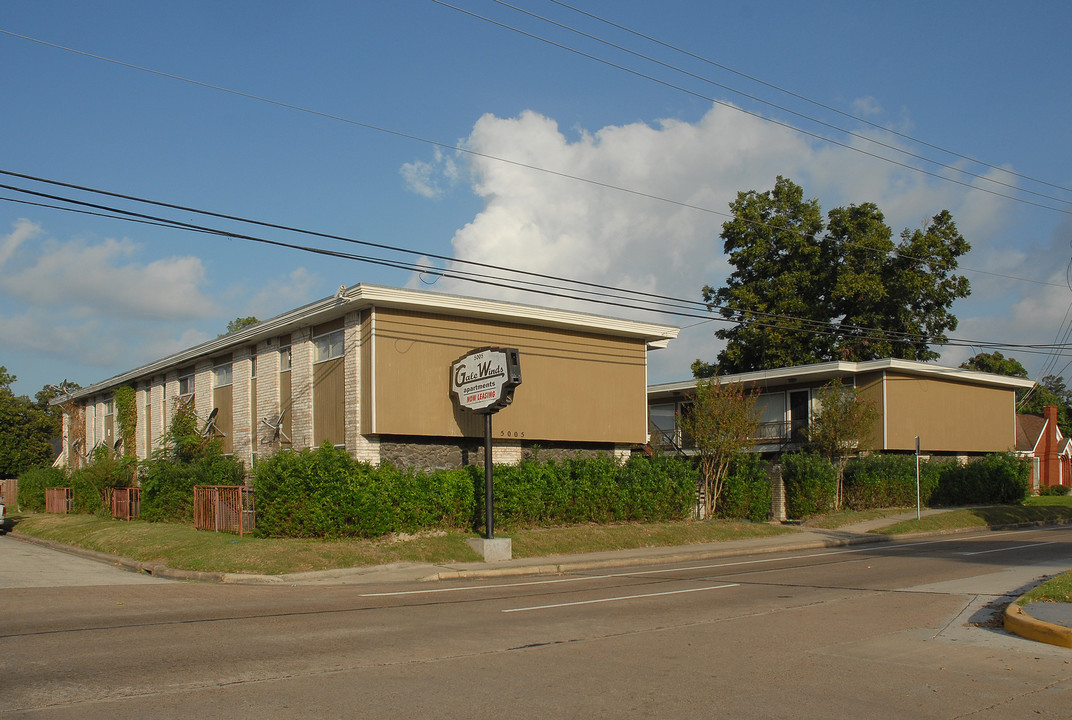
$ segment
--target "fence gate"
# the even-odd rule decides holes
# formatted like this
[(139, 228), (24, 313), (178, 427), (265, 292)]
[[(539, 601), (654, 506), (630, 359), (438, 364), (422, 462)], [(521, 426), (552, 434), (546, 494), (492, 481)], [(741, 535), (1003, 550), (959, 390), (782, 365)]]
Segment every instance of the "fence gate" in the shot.
[(254, 494), (252, 489), (244, 486), (194, 486), (194, 523), (196, 529), (232, 532), (242, 535), (255, 529), (255, 515)]
[(5, 478), (0, 481), (0, 503), (11, 506), (17, 505), (17, 478)]
[(46, 512), (64, 514), (70, 513), (72, 508), (73, 494), (72, 488), (46, 488)]
[(112, 488), (110, 500), (111, 513), (111, 517), (128, 521), (133, 518), (137, 518), (140, 514), (140, 488)]

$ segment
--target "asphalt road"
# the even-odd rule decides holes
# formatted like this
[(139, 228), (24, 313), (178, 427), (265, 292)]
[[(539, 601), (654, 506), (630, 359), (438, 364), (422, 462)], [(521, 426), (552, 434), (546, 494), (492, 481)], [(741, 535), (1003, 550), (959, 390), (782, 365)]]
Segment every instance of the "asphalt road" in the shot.
[[(119, 584), (103, 576), (81, 585), (4, 588), (0, 597), (0, 716), (14, 718), (221, 718), (331, 717), (541, 718), (705, 717), (750, 718), (1068, 718), (1072, 713), (1072, 651), (1009, 636), (992, 622), (995, 611), (1036, 578), (1072, 567), (1072, 529), (1054, 529), (935, 537), (877, 545), (737, 557), (675, 566), (650, 566), (556, 576), (379, 586), (235, 586), (166, 582)], [(0, 537), (0, 579), (9, 553), (22, 543)]]

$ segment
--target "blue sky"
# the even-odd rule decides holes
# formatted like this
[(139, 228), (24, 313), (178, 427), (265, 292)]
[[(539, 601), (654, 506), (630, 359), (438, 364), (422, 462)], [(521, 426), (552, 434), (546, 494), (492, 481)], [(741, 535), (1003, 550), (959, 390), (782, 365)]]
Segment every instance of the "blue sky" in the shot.
[[(408, 249), (697, 300), (703, 284), (719, 285), (728, 271), (718, 234), (738, 190), (769, 190), (778, 174), (792, 178), (824, 207), (874, 201), (897, 232), (947, 208), (974, 249), (961, 260), (973, 296), (956, 304), (957, 338), (1015, 344), (1051, 344), (1061, 335), (1072, 300), (1066, 278), (1072, 239), (1072, 178), (1067, 123), (1072, 111), (1067, 44), (1072, 4), (1045, 2), (650, 2), (579, 0), (569, 4), (621, 28), (548, 0), (519, 0), (512, 6), (487, 0), (389, 2), (253, 3), (38, 2), (9, 4), (0, 20), (0, 170)], [(15, 202), (30, 196), (0, 189), (0, 364), (19, 377), (14, 390), (28, 395), (65, 378), (86, 385), (218, 335), (235, 316), (273, 316), (359, 281), (550, 304), (556, 300), (390, 268)], [(574, 303), (577, 309), (683, 326), (679, 340), (652, 355), (651, 381), (687, 379), (691, 360), (716, 356), (715, 322)], [(1061, 371), (1068, 360), (1009, 348), (1035, 375)], [(261, 228), (264, 238), (358, 252), (352, 245)], [(517, 7), (660, 61), (660, 65), (520, 12)], [(34, 182), (0, 176), (1, 184), (74, 196)], [(168, 217), (233, 229), (238, 226), (174, 210)], [(961, 363), (973, 348), (943, 350), (942, 364)]]

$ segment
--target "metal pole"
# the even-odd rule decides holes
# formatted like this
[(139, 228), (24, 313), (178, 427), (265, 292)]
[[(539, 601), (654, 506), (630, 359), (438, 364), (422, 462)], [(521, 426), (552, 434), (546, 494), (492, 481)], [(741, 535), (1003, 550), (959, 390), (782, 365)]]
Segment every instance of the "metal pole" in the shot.
[(920, 497), (920, 437), (916, 435), (916, 454), (915, 458), (916, 464), (916, 474), (917, 496), (917, 521), (919, 521), (921, 515), (920, 508), (921, 504)]
[(494, 539), (493, 500), (493, 474), (492, 451), (492, 413), (485, 413), (485, 428), (484, 449), (485, 471), (485, 503), (486, 525), (486, 539)]

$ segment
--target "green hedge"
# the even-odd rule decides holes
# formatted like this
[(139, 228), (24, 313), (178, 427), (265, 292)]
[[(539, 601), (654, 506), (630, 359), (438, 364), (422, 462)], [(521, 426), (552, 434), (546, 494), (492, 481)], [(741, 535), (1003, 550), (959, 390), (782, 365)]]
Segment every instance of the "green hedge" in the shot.
[(25, 470), (18, 477), (17, 502), (21, 510), (27, 512), (44, 512), (46, 501), (46, 487), (68, 487), (68, 478), (61, 470), (50, 467), (36, 467)]
[[(963, 465), (953, 460), (936, 458), (920, 463), (920, 501), (925, 506), (1020, 503), (1026, 497), (1030, 480), (1030, 468), (1027, 462), (1010, 454), (991, 454)], [(852, 511), (884, 507), (914, 506), (916, 502), (916, 474), (915, 455), (870, 455), (847, 463), (844, 479), (844, 506)], [(833, 510), (835, 474), (833, 466), (823, 457), (802, 452), (783, 456), (783, 475), (786, 491), (787, 513), (791, 518), (801, 519)]]
[(101, 448), (93, 454), (92, 462), (72, 473), (69, 482), (72, 489), (72, 513), (110, 515), (110, 505), (105, 505), (105, 492), (116, 487), (129, 487), (134, 484), (134, 473), (138, 462), (133, 458), (117, 456), (105, 448)]
[[(384, 465), (378, 468), (351, 459), (345, 451), (326, 445), (317, 449), (281, 453), (256, 464), (252, 484), (256, 493), (258, 534), (269, 536), (310, 537), (377, 537), (393, 532), (411, 532), (421, 529), (474, 530), (482, 526), (484, 509), (484, 476), (482, 467), (424, 472)], [(622, 464), (605, 457), (540, 463), (528, 459), (515, 466), (499, 465), (494, 468), (496, 526), (502, 528), (592, 522), (680, 519), (689, 516), (695, 496), (696, 475), (689, 462), (670, 458), (633, 458)]]
[(784, 455), (782, 459), (783, 467), (783, 480), (786, 497), (786, 511), (789, 518), (802, 519), (815, 515), (823, 514), (833, 509), (836, 493), (836, 470), (829, 460), (822, 456), (812, 453), (803, 452)]
[(141, 507), (140, 518), (147, 521), (182, 522), (193, 523), (193, 486), (198, 485), (244, 485), (244, 465), (239, 461), (221, 454), (218, 443), (211, 443), (201, 454), (186, 460), (181, 460), (173, 456), (161, 453), (152, 460), (143, 462), (140, 467)]
[(771, 505), (771, 484), (768, 472), (768, 465), (759, 454), (746, 454), (739, 457), (731, 466), (716, 507), (716, 515), (721, 518), (749, 520), (755, 522), (763, 522), (769, 520)]
[(932, 505), (1009, 504), (1021, 504), (1028, 493), (1030, 481), (1030, 466), (1027, 460), (1007, 453), (989, 455), (962, 466), (956, 463), (947, 463), (942, 465), (937, 486), (930, 500)]
[[(846, 466), (844, 478), (844, 504), (847, 509), (855, 510), (888, 507), (915, 506), (917, 497), (916, 480), (916, 455), (889, 455), (875, 454), (851, 460)], [(928, 504), (933, 493), (938, 484), (941, 468), (945, 464), (938, 462), (921, 462), (920, 467), (920, 497), (923, 504)]]

